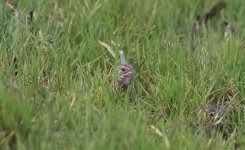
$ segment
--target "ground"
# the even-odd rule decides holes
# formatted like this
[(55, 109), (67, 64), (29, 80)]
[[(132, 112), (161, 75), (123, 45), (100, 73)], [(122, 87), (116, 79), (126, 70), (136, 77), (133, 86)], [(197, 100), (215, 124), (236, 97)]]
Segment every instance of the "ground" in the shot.
[[(0, 2), (0, 130), (0, 149), (89, 149), (130, 149), (134, 150), (141, 149), (227, 149), (244, 148), (245, 130), (245, 118), (244, 111), (245, 93), (244, 28), (245, 12), (243, 0), (228, 1), (224, 9), (208, 19), (203, 21), (198, 15), (205, 16), (219, 0), (206, 0), (106, 0), (5, 0)], [(127, 63), (131, 65), (136, 72), (131, 83), (126, 89), (122, 89), (117, 86), (119, 58), (118, 53), (120, 49), (124, 51)], [(234, 30), (230, 30), (231, 25)]]

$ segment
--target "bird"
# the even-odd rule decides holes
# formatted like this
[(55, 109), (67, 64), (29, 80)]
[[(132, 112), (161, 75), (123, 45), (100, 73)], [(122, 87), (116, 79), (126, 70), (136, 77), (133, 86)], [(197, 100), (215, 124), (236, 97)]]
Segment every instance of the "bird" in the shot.
[(118, 70), (118, 78), (117, 82), (119, 87), (124, 89), (128, 87), (131, 82), (131, 80), (135, 74), (136, 73), (131, 65), (127, 64), (126, 61), (123, 50), (119, 50), (120, 62), (120, 63), (117, 70)]

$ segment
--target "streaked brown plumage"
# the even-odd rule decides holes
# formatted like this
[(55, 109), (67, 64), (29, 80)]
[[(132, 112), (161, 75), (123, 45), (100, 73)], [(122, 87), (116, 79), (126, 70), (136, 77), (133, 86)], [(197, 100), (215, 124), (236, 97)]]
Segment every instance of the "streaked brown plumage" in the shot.
[(127, 64), (120, 64), (118, 67), (118, 72), (119, 76), (118, 79), (117, 83), (118, 81), (118, 86), (123, 88), (127, 88), (130, 83), (132, 78), (135, 73), (135, 72), (132, 67), (131, 65)]

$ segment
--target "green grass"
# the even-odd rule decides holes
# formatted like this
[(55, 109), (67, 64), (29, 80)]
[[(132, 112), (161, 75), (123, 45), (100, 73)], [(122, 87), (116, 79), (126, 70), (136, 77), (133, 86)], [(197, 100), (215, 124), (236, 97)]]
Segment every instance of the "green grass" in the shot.
[[(225, 13), (225, 17), (236, 24), (237, 32), (228, 39), (224, 37), (224, 32), (220, 17), (216, 18), (217, 22), (203, 29), (201, 35), (193, 39), (191, 30), (195, 15), (208, 11), (215, 2), (210, 0), (201, 1), (191, 0), (148, 0), (52, 0), (10, 0), (11, 8), (2, 1), (0, 3), (0, 122), (0, 149), (106, 149), (217, 149), (235, 149), (235, 143), (240, 143), (242, 149), (245, 136), (245, 106), (245, 67), (243, 43), (245, 34), (244, 29), (245, 12), (243, 0), (229, 1)], [(137, 73), (134, 78), (132, 83), (126, 91), (120, 91), (115, 88), (117, 77), (118, 56), (114, 59), (109, 52), (98, 44), (98, 39), (112, 46), (116, 54), (121, 47), (125, 52), (127, 61), (131, 64)], [(211, 95), (215, 95), (220, 106), (224, 110), (222, 123), (231, 125), (226, 141), (221, 132), (214, 130), (209, 138), (205, 135), (206, 126), (200, 119), (211, 100)], [(28, 21), (28, 13), (34, 9), (33, 21)], [(232, 91), (232, 97), (227, 101), (224, 97), (228, 91)], [(156, 127), (162, 134), (161, 138), (151, 126)], [(233, 112), (228, 111), (228, 106), (236, 108)], [(194, 44), (195, 50), (191, 49)]]

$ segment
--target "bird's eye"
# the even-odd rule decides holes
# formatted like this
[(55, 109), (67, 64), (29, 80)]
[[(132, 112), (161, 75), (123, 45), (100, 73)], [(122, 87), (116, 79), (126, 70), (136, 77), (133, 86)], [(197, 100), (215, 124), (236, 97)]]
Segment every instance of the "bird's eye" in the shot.
[(123, 73), (125, 70), (123, 67), (122, 69)]

